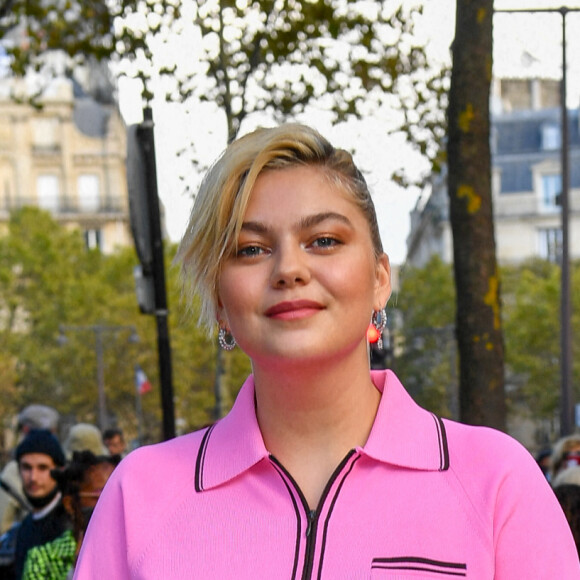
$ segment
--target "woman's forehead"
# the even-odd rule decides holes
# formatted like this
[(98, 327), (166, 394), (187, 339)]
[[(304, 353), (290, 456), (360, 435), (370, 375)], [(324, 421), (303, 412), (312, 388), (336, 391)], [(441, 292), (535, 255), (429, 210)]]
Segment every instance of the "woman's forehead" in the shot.
[(286, 197), (289, 201), (311, 198), (315, 201), (320, 197), (323, 190), (328, 202), (334, 199), (341, 202), (346, 200), (355, 204), (355, 198), (343, 181), (333, 172), (322, 166), (316, 165), (296, 165), (291, 167), (266, 169), (259, 174), (250, 191), (248, 197), (247, 209), (257, 197), (256, 193), (263, 194), (277, 194), (282, 188)]

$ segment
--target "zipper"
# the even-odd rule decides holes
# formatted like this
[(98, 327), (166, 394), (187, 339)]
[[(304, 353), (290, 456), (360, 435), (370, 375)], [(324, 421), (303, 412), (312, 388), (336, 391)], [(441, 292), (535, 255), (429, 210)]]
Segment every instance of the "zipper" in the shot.
[(313, 524), (317, 514), (316, 510), (311, 510), (308, 514), (308, 518), (307, 525), (306, 534), (305, 534), (307, 538), (309, 537), (312, 531)]
[(291, 475), (277, 459), (272, 454), (270, 457), (271, 461), (280, 468), (290, 483), (294, 488), (304, 508), (307, 518), (307, 524), (305, 533), (306, 543), (303, 572), (301, 580), (310, 580), (312, 577), (319, 516), (332, 486), (341, 473), (352, 456), (356, 453), (355, 449), (351, 449), (347, 454), (332, 474), (325, 487), (316, 510), (311, 510), (300, 488)]
[[(306, 542), (305, 561), (303, 571), (302, 580), (307, 580), (311, 577), (314, 561), (314, 557), (318, 519), (318, 515), (319, 511), (315, 510), (308, 511), (308, 520), (306, 532)], [(318, 506), (322, 507), (322, 500)]]

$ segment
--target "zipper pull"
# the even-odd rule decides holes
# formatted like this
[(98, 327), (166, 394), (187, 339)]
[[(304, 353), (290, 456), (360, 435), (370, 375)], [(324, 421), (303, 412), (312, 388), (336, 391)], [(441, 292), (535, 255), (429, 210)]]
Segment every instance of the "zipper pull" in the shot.
[(311, 510), (308, 514), (308, 520), (306, 532), (307, 539), (310, 535), (316, 515), (316, 510)]

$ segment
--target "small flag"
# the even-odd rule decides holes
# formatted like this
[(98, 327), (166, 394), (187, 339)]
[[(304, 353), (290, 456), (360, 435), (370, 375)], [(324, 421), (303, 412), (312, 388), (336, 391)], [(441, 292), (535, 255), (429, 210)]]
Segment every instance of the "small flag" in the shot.
[(144, 371), (137, 365), (135, 367), (135, 381), (137, 392), (142, 395), (152, 390), (152, 387)]

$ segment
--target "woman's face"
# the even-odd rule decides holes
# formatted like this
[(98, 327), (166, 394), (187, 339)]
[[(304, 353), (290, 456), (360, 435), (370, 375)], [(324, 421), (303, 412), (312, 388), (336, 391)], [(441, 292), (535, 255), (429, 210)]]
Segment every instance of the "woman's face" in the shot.
[(320, 168), (309, 166), (299, 166), (287, 169), (267, 171), (258, 178), (247, 208), (238, 242), (238, 252), (224, 262), (219, 282), (219, 317), (231, 331), (240, 346), (256, 364), (272, 362), (277, 359), (310, 360), (315, 361), (325, 357), (342, 356), (357, 349), (366, 350), (366, 330), (373, 310), (381, 309), (389, 298), (390, 288), (388, 259), (384, 254), (379, 260), (375, 259), (368, 223), (361, 211), (340, 188), (330, 182)]

